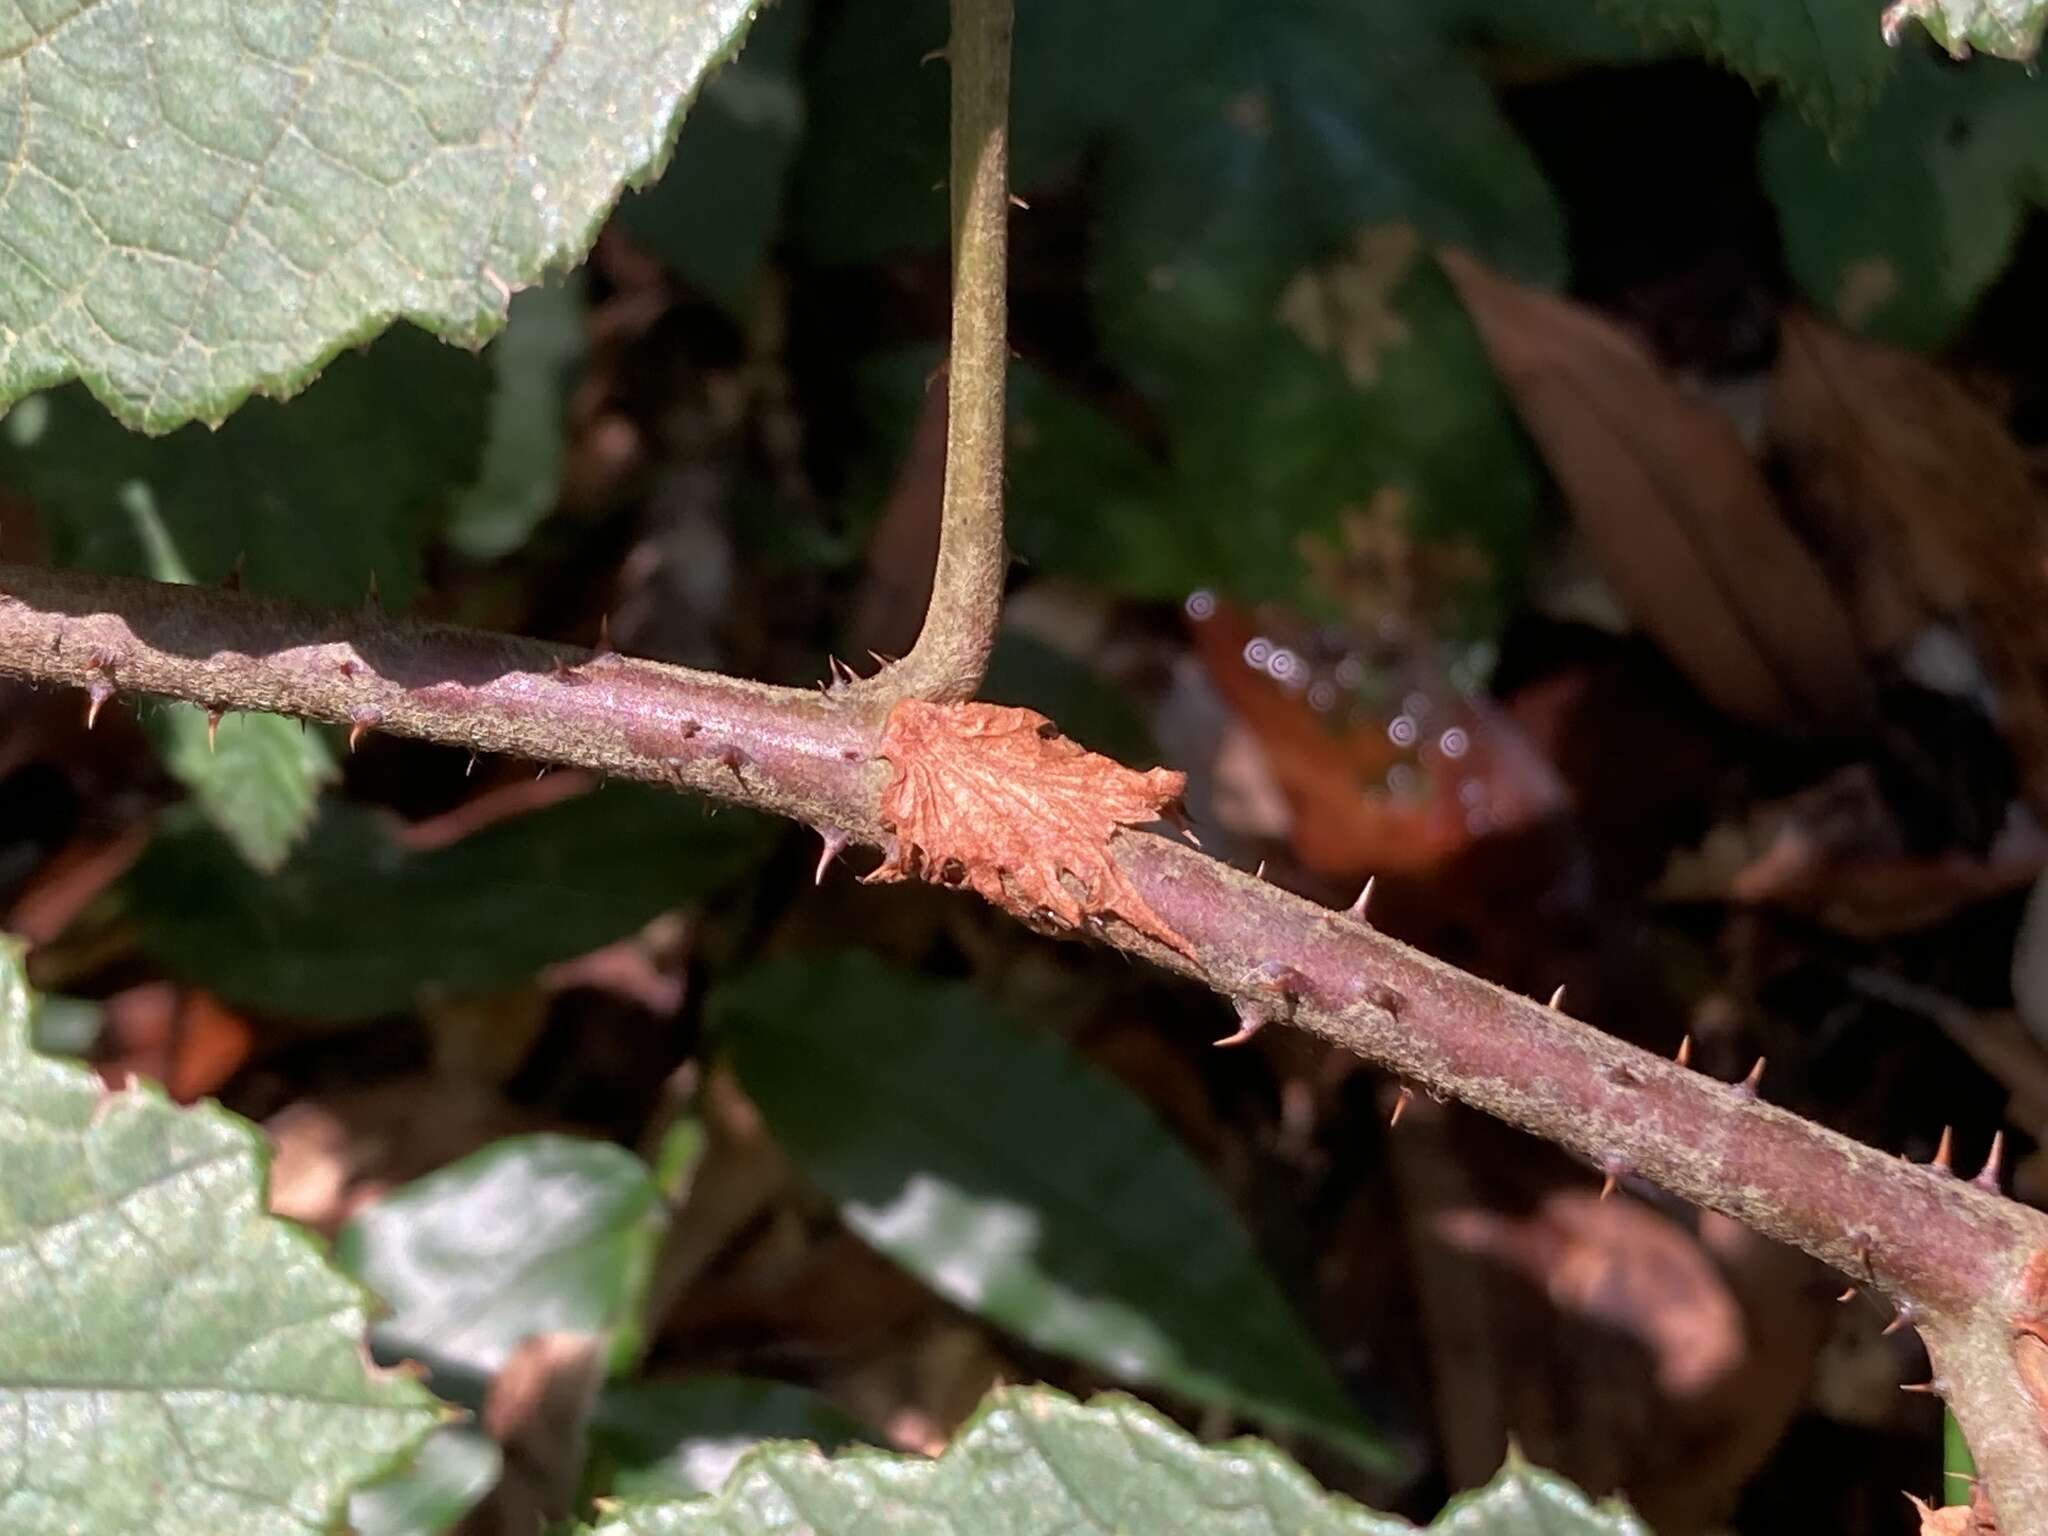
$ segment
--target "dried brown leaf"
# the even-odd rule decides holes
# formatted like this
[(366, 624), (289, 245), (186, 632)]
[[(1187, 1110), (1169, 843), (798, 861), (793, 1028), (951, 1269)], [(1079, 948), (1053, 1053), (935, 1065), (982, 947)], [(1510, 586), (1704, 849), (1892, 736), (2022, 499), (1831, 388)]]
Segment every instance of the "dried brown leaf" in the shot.
[(1475, 321), (1487, 351), (1560, 486), (1602, 569), (1630, 611), (1700, 691), (1727, 713), (1783, 728), (1853, 717), (1867, 702), (1867, 679), (1849, 622), (1818, 563), (1786, 525), (1761, 473), (1726, 415), (1670, 378), (1635, 340), (1591, 310), (1502, 278), (1462, 252), (1446, 251), (1439, 257)]
[(1931, 614), (1963, 622), (2001, 695), (2003, 725), (2021, 767), (2027, 798), (2037, 811), (2048, 815), (2048, 513), (2022, 450), (1996, 415), (1933, 364), (1906, 352), (1846, 336), (1811, 319), (1787, 317), (1773, 386), (1772, 427), (1803, 501), (1822, 517), (1851, 567), (1860, 623), (1873, 649), (1899, 644)]
[(964, 885), (1029, 922), (1050, 919), (1071, 928), (1090, 917), (1116, 917), (1133, 929), (1192, 959), (1192, 946), (1153, 912), (1108, 851), (1117, 829), (1156, 821), (1185, 791), (1185, 775), (1163, 768), (1133, 771), (1060, 735), (1051, 721), (1029, 709), (983, 703), (937, 704), (906, 698), (891, 708), (880, 749), (898, 772), (881, 803), (881, 817), (898, 839), (888, 858), (868, 879), (882, 883), (917, 876), (935, 883)]

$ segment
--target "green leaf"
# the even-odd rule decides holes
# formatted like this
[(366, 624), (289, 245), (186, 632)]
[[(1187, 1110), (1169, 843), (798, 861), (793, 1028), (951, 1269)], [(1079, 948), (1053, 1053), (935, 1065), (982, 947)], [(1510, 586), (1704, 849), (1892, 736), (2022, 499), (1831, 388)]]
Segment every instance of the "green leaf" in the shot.
[(632, 932), (666, 909), (710, 894), (740, 874), (764, 845), (765, 824), (744, 814), (711, 815), (697, 802), (639, 786), (612, 786), (500, 823), (434, 852), (410, 853), (378, 813), (330, 801), (291, 860), (272, 878), (252, 872), (220, 835), (196, 817), (168, 817), (123, 886), (144, 947), (166, 968), (246, 1007), (310, 1019), (353, 1020), (404, 1010), (424, 996), (476, 993), (522, 981), (547, 964), (584, 953)]
[(154, 562), (125, 509), (137, 486), (144, 489), (192, 580), (217, 583), (240, 566), (248, 588), (327, 606), (354, 606), (363, 600), (373, 573), (385, 604), (402, 607), (419, 586), (423, 537), (445, 512), (454, 489), (473, 477), (483, 430), (490, 370), (487, 364), (405, 327), (358, 355), (344, 357), (302, 398), (289, 405), (257, 401), (216, 432), (197, 425), (156, 441), (129, 433), (75, 388), (21, 402), (0, 424), (0, 477), (39, 508), (56, 563), (121, 574), (152, 575)]
[(0, 142), (13, 169), (0, 196), (0, 401), (78, 377), (126, 423), (153, 431), (227, 415), (251, 390), (288, 395), (340, 349), (406, 316), (451, 339), (477, 343), (502, 324), (510, 291), (581, 258), (623, 185), (656, 169), (701, 78), (736, 48), (759, 0), (589, 0), (573, 6), (423, 6), (412, 0), (366, 0), (338, 9), (322, 0), (274, 0), (260, 7), (140, 0), (92, 5), (72, 1), (0, 18)]
[[(758, 1536), (800, 1530), (815, 1536), (854, 1536), (881, 1528), (927, 1536), (1053, 1536), (1112, 1530), (1119, 1536), (1162, 1536), (1229, 1531), (1235, 1536), (1401, 1536), (1417, 1528), (1324, 1491), (1276, 1447), (1249, 1438), (1207, 1448), (1142, 1403), (1112, 1395), (1084, 1404), (1045, 1388), (1003, 1388), (993, 1393), (938, 1460), (857, 1450), (827, 1460), (809, 1445), (769, 1444), (745, 1457), (717, 1497), (618, 1508), (596, 1527), (596, 1536)], [(1454, 1536), (1649, 1536), (1627, 1508), (1609, 1502), (1596, 1507), (1568, 1483), (1512, 1460), (1486, 1489), (1454, 1499), (1430, 1530)]]
[(781, 225), (788, 175), (804, 126), (804, 103), (795, 68), (806, 21), (805, 0), (784, 0), (764, 12), (749, 36), (746, 51), (712, 76), (686, 125), (669, 166), (657, 183), (620, 204), (619, 223), (671, 268), (741, 321), (747, 319), (762, 269)]
[[(193, 705), (170, 703), (144, 709), (141, 719), (166, 769), (190, 790), (196, 803), (250, 864), (268, 873), (279, 867), (310, 824), (321, 788), (339, 773), (323, 738), (280, 716), (244, 714), (215, 722)], [(191, 583), (191, 571), (165, 526), (148, 486), (130, 481), (121, 495), (152, 578), (167, 583)]]
[(614, 1497), (648, 1501), (716, 1492), (744, 1453), (764, 1440), (805, 1440), (830, 1451), (852, 1444), (877, 1441), (872, 1431), (821, 1394), (779, 1382), (719, 1373), (703, 1373), (678, 1382), (626, 1383), (608, 1387), (599, 1400), (590, 1428), (591, 1453), (610, 1468), (609, 1491)]
[(1808, 119), (1833, 138), (1843, 137), (1876, 99), (1893, 67), (1875, 7), (1867, 0), (1599, 0), (1609, 11), (1654, 41), (1688, 44), (1759, 86), (1780, 87)]
[(1972, 49), (2010, 60), (2032, 63), (2039, 50), (2044, 28), (2048, 26), (2048, 5), (2041, 0), (1897, 0), (1884, 13), (1886, 39), (1893, 40), (1908, 21), (1918, 21), (1939, 44), (1957, 59), (1966, 58)]
[(895, 972), (865, 954), (791, 958), (755, 969), (717, 989), (708, 1006), (722, 1046), (776, 1138), (837, 1205), (848, 1227), (949, 1300), (1016, 1333), (1035, 1347), (1085, 1360), (1121, 1380), (1148, 1384), (1322, 1435), (1375, 1465), (1388, 1459), (1260, 1262), (1243, 1227), (1204, 1172), (1134, 1095), (1047, 1035), (1018, 1027), (968, 988)]
[(324, 738), (281, 716), (244, 713), (224, 716), (211, 733), (206, 712), (185, 703), (144, 706), (143, 723), (166, 768), (187, 787), (200, 809), (247, 863), (265, 874), (280, 869), (313, 821), (321, 788), (338, 776), (338, 768)]
[(1284, 0), (1267, 6), (1227, 8), (1188, 72), (1115, 148), (1107, 165), (1107, 211), (1097, 251), (1098, 314), (1115, 357), (1155, 400), (1211, 382), (1235, 366), (1239, 351), (1270, 330), (1284, 293), (1305, 267), (1351, 248), (1362, 230), (1402, 225), (1429, 243), (1455, 243), (1528, 280), (1556, 284), (1565, 272), (1562, 216), (1533, 159), (1500, 116), (1484, 81), (1446, 40), (1425, 7), (1354, 5), (1345, 0)]
[(151, 1085), (109, 1094), (90, 1070), (35, 1054), (29, 1042), (30, 1001), (17, 950), (0, 945), (0, 1526), (13, 1536), (287, 1536), (330, 1531), (351, 1491), (403, 1458), (435, 1424), (441, 1410), (413, 1380), (368, 1371), (361, 1349), (368, 1297), (331, 1268), (311, 1236), (264, 1213), (267, 1152), (257, 1129), (213, 1106), (176, 1109)]
[(348, 1505), (348, 1525), (351, 1536), (444, 1536), (492, 1490), (500, 1476), (504, 1458), (496, 1442), (478, 1430), (451, 1427), (438, 1430), (427, 1440), (408, 1467), (356, 1493)]
[(557, 502), (567, 450), (565, 414), (570, 381), (585, 352), (583, 283), (571, 279), (530, 289), (513, 298), (506, 328), (485, 354), (495, 376), (478, 478), (455, 497), (445, 531), (448, 543), (472, 560), (498, 559), (520, 548)]
[(1759, 151), (1763, 183), (1777, 207), (1789, 270), (1814, 303), (1850, 328), (1902, 345), (1932, 349), (1951, 338), (2011, 258), (2028, 211), (2048, 201), (2048, 87), (2015, 69), (1954, 66), (1914, 48), (1891, 87), (1846, 143), (1832, 147), (1822, 133), (1782, 107), (1766, 120)]
[(339, 1261), (384, 1298), (390, 1313), (375, 1330), (379, 1351), (419, 1359), (458, 1378), (489, 1377), (532, 1334), (564, 1331), (630, 1338), (639, 1327), (637, 1312), (666, 1210), (645, 1164), (620, 1146), (555, 1134), (506, 1138), (384, 1196), (351, 1221), (336, 1240)]
[[(1171, 483), (1166, 467), (1143, 453), (1126, 433), (1104, 415), (1072, 397), (1040, 371), (1019, 363), (1010, 369), (1008, 410), (1010, 462), (1006, 533), (1018, 557), (1032, 573), (1074, 576), (1123, 595), (1177, 599), (1208, 576), (1202, 559), (1190, 550), (1188, 527), (1175, 521), (1169, 506)], [(921, 384), (928, 367), (906, 381)]]
[[(1278, 258), (1282, 269), (1318, 243), (1315, 232), (1403, 218), (1528, 277), (1557, 281), (1563, 275), (1563, 221), (1532, 159), (1499, 113), (1483, 78), (1458, 45), (1437, 0), (1274, 0), (1252, 7), (1217, 0), (1038, 0), (1019, 8), (1015, 32), (1013, 178), (1023, 191), (1060, 174), (1093, 142), (1111, 144), (1111, 216), (1134, 197), (1173, 207), (1180, 223), (1279, 245), (1308, 241)], [(946, 10), (941, 0), (854, 0), (825, 28), (811, 82), (814, 127), (798, 180), (798, 232), (812, 257), (830, 263), (864, 263), (946, 240), (946, 71), (928, 58), (946, 42)], [(1213, 230), (1201, 222), (1211, 201), (1229, 205)], [(1270, 229), (1245, 231), (1240, 215), (1270, 220)]]

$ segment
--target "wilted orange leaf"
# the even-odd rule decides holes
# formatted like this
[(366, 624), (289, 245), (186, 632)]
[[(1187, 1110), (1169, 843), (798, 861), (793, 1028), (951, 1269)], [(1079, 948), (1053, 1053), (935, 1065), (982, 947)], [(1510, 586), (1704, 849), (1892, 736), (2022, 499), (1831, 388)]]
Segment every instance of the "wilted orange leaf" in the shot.
[(881, 817), (899, 842), (869, 880), (887, 882), (917, 876), (935, 883), (962, 884), (1027, 920), (1046, 914), (1070, 928), (1091, 916), (1111, 916), (1191, 959), (1192, 946), (1152, 911), (1109, 854), (1108, 841), (1119, 828), (1156, 821), (1185, 791), (1185, 775), (1159, 767), (1141, 773), (1080, 747), (1034, 710), (983, 703), (940, 704), (905, 698), (891, 708), (880, 749), (898, 772), (881, 803)]

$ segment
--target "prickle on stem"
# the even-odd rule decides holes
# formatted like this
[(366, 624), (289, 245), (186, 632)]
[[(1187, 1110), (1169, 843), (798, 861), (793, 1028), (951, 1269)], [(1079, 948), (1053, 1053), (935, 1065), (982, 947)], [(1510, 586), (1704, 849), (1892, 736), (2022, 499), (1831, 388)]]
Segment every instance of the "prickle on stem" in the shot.
[(347, 745), (348, 752), (353, 754), (364, 736), (383, 721), (382, 712), (364, 707), (352, 713)]
[(1391, 1131), (1398, 1126), (1403, 1115), (1414, 1097), (1414, 1090), (1404, 1083), (1399, 1089), (1394, 1105), (1389, 1115), (1388, 1126)]
[(815, 827), (823, 843), (814, 873), (814, 885), (821, 887), (830, 867), (850, 844), (850, 836), (842, 829), (835, 827)]
[(2003, 1132), (2002, 1128), (1995, 1131), (1984, 1163), (1978, 1174), (1971, 1181), (1976, 1187), (1992, 1194), (2001, 1194), (2001, 1171), (2004, 1147)]
[(1376, 877), (1368, 877), (1356, 898), (1347, 910), (1347, 915), (1359, 923), (1369, 923), (1368, 913), (1375, 887)]

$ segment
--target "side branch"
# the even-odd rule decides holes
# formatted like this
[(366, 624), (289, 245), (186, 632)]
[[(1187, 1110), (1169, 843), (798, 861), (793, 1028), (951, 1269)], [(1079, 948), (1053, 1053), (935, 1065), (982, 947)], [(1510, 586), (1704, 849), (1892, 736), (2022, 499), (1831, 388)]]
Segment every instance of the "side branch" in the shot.
[(810, 822), (866, 842), (881, 840), (875, 809), (886, 770), (874, 754), (881, 724), (872, 708), (814, 691), (779, 688), (619, 655), (385, 616), (381, 611), (323, 612), (239, 593), (0, 564), (0, 676), (82, 688), (95, 703), (129, 692), (163, 695), (218, 712), (271, 712), (680, 787)]
[(970, 700), (978, 689), (995, 639), (1008, 560), (1003, 531), (1005, 429), (1007, 228), (1009, 215), (1007, 152), (1012, 0), (952, 0), (952, 37), (946, 54), (952, 71), (951, 166), (953, 277), (952, 325), (947, 368), (948, 420), (940, 538), (929, 606), (919, 635), (909, 654), (860, 686), (862, 692), (883, 698), (917, 697), (944, 702)]

